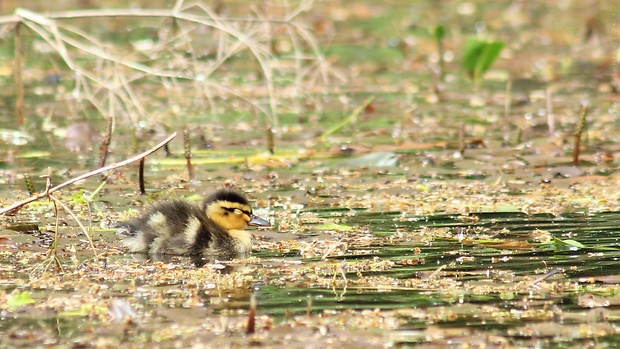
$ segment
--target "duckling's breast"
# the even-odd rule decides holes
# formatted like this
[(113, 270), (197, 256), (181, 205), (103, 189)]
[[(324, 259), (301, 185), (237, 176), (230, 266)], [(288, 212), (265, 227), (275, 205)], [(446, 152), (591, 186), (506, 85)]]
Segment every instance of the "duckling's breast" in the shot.
[(227, 233), (229, 233), (235, 243), (235, 248), (239, 254), (247, 254), (251, 252), (252, 246), (251, 236), (250, 233), (244, 230), (231, 230)]

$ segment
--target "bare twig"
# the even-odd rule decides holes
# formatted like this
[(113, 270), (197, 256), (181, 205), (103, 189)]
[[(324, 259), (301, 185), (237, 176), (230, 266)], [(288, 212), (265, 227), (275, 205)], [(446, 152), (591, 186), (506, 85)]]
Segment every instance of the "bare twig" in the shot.
[(252, 293), (250, 297), (250, 305), (248, 317), (248, 322), (246, 330), (246, 334), (253, 334), (255, 331), (255, 326), (256, 308), (257, 304), (256, 303), (256, 298), (255, 293)]
[(574, 141), (573, 166), (577, 166), (579, 162), (580, 144), (582, 134), (585, 126), (587, 111), (587, 105), (584, 105), (581, 112), (574, 134), (575, 141)]
[(11, 205), (0, 209), (0, 215), (2, 215), (15, 210), (27, 204), (45, 197), (52, 193), (70, 185), (74, 183), (107, 171), (124, 166), (139, 160), (151, 154), (162, 147), (173, 139), (177, 134), (175, 132), (154, 147), (138, 155), (126, 160), (89, 172), (69, 180), (61, 184), (43, 192)]

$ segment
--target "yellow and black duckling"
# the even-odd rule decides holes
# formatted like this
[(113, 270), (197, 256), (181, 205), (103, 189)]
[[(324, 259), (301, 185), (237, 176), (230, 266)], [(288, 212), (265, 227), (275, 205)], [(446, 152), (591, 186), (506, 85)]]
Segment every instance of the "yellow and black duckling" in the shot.
[(221, 189), (204, 199), (201, 205), (184, 201), (169, 201), (155, 206), (142, 215), (132, 220), (119, 223), (117, 233), (131, 252), (148, 253), (154, 255), (184, 255), (223, 258), (232, 258), (245, 255), (251, 251), (251, 235), (243, 229), (248, 225), (255, 226), (270, 226), (269, 222), (253, 214), (250, 204), (244, 194), (236, 190), (230, 189)]

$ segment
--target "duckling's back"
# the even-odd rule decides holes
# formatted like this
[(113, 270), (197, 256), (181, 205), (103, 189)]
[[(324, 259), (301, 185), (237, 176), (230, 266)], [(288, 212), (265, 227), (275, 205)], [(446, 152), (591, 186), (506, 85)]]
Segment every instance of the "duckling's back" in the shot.
[(193, 255), (208, 254), (219, 258), (224, 257), (232, 257), (236, 254), (235, 243), (227, 232), (210, 220), (200, 206), (184, 201), (169, 201), (156, 206), (140, 217), (120, 224), (117, 235), (122, 238), (124, 244), (133, 252), (156, 254)]

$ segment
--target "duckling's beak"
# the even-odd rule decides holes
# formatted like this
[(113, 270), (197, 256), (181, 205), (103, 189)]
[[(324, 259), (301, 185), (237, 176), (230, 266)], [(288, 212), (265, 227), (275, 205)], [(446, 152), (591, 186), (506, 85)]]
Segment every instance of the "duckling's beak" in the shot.
[(253, 214), (251, 214), (250, 218), (251, 218), (249, 222), (248, 221), (248, 225), (253, 226), (270, 226), (271, 224), (267, 221)]

